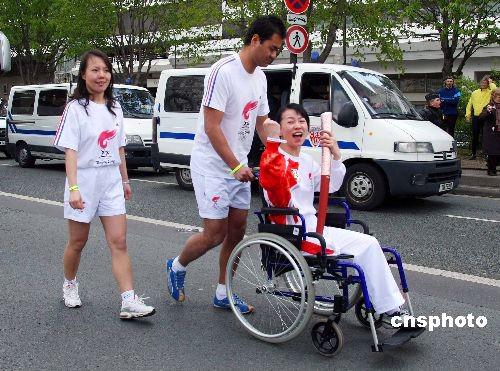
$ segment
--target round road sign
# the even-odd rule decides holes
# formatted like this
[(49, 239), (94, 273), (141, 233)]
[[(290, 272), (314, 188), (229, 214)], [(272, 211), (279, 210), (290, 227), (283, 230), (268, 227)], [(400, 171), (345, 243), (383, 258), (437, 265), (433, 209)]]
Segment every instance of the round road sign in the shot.
[(300, 14), (306, 11), (308, 8), (310, 4), (310, 0), (285, 0), (285, 4), (287, 8), (287, 9), (296, 14)]
[(293, 25), (288, 28), (286, 35), (286, 40), (285, 38), (286, 45), (289, 51), (294, 54), (299, 54), (306, 50), (309, 41), (309, 37), (308, 32), (301, 26), (297, 25)]

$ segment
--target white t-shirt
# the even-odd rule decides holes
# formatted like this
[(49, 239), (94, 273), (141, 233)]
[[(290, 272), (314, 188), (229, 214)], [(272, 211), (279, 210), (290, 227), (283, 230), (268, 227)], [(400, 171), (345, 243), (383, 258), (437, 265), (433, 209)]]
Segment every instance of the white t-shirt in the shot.
[(266, 116), (269, 112), (267, 97), (267, 84), (265, 75), (258, 66), (251, 75), (245, 70), (238, 54), (234, 54), (220, 60), (212, 66), (205, 78), (204, 85), (204, 95), (198, 119), (198, 127), (192, 152), (190, 165), (192, 170), (205, 175), (228, 178), (233, 178), (229, 173), (230, 169), (214, 149), (204, 129), (204, 116), (203, 111), (205, 106), (224, 112), (221, 124), (222, 131), (232, 151), (239, 162), (248, 163), (247, 157), (251, 147), (254, 135), (257, 116)]
[(116, 116), (109, 112), (105, 104), (97, 104), (90, 100), (86, 111), (84, 106), (80, 104), (76, 99), (67, 104), (57, 131), (54, 141), (54, 146), (60, 150), (71, 149), (78, 152), (77, 163), (77, 168), (84, 168), (110, 166), (118, 166), (121, 162), (119, 154), (119, 148), (126, 145), (126, 141), (123, 120), (123, 113), (118, 101), (113, 108)]

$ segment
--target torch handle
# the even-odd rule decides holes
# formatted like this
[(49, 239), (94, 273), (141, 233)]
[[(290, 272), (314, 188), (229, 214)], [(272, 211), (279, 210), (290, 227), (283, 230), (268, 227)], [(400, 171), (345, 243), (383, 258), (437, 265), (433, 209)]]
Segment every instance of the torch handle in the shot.
[[(329, 187), (330, 181), (331, 159), (331, 154), (329, 148), (322, 147), (321, 175), (320, 192), (316, 233), (322, 234), (324, 228), (327, 210), (328, 210), (328, 205)], [(326, 112), (321, 114), (321, 118), (322, 130), (331, 131), (332, 113), (330, 112)]]

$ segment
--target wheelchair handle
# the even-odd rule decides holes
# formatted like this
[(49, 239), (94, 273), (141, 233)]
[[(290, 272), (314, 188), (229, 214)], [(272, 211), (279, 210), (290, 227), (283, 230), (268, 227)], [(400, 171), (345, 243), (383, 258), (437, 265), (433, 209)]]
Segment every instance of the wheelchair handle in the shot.
[(278, 214), (285, 215), (299, 215), (299, 209), (297, 208), (284, 208), (268, 207), (264, 207), (259, 211), (263, 214), (268, 215), (274, 215)]

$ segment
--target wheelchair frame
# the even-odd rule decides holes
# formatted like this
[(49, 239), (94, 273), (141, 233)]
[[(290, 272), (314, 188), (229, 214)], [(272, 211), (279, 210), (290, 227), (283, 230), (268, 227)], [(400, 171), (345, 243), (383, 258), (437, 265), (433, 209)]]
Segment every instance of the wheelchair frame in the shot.
[[(343, 254), (332, 256), (326, 256), (326, 242), (323, 236), (313, 232), (307, 232), (305, 219), (296, 208), (286, 208), (262, 207), (260, 211), (255, 212), (260, 221), (259, 234), (248, 237), (250, 238), (262, 235), (261, 229), (284, 238), (300, 251), (300, 243), (308, 237), (317, 239), (321, 247), (321, 254), (315, 257), (305, 257), (309, 269), (314, 280), (324, 279), (336, 281), (342, 290), (342, 295), (326, 296), (314, 295), (315, 302), (321, 302), (333, 304), (333, 312), (324, 323), (320, 322), (313, 327), (312, 334), (314, 345), (321, 354), (331, 356), (339, 352), (338, 346), (343, 344), (342, 334), (338, 325), (342, 313), (346, 313), (349, 308), (349, 285), (359, 284), (362, 292), (362, 298), (356, 303), (356, 316), (363, 325), (370, 328), (373, 340), (372, 351), (377, 352), (382, 352), (384, 347), (401, 345), (411, 339), (420, 335), (425, 329), (410, 330), (398, 330), (393, 336), (395, 340), (384, 343), (379, 342), (376, 326), (381, 324), (382, 314), (376, 325), (375, 318), (375, 311), (371, 302), (366, 283), (365, 275), (361, 267), (349, 260), (354, 256)], [(409, 294), (409, 290), (401, 256), (393, 247), (382, 247), (383, 252), (390, 254), (388, 264), (397, 266), (402, 289), (410, 314), (414, 315)], [(369, 228), (365, 223), (351, 218), (350, 210), (344, 198), (335, 197), (330, 199), (331, 204), (344, 207), (344, 222), (345, 228), (355, 224), (360, 225), (365, 233), (369, 234)], [(268, 215), (290, 215), (300, 217), (301, 225), (289, 226), (268, 223)], [(268, 280), (272, 279), (277, 266), (283, 263), (276, 261), (268, 261), (267, 257), (261, 259), (262, 269), (266, 271)], [(328, 213), (325, 225), (339, 227), (328, 222), (339, 220), (338, 213)], [(280, 230), (284, 227), (299, 228), (300, 233), (283, 235)], [(275, 291), (271, 294), (293, 298), (297, 296), (296, 292)], [(337, 347), (322, 349), (322, 344), (337, 337)], [(226, 274), (227, 278), (234, 273), (232, 267), (237, 257), (231, 256)], [(230, 287), (228, 295), (233, 311), (238, 311), (232, 300), (232, 291)], [(363, 321), (357, 314), (366, 311), (367, 321)], [(354, 270), (355, 275), (349, 274), (348, 269)], [(261, 244), (262, 256), (264, 256), (264, 251)], [(270, 340), (260, 337), (262, 340), (271, 341)], [(326, 277), (325, 273), (331, 275)]]

